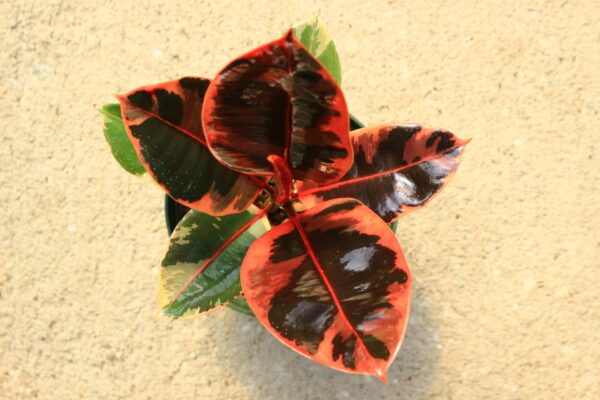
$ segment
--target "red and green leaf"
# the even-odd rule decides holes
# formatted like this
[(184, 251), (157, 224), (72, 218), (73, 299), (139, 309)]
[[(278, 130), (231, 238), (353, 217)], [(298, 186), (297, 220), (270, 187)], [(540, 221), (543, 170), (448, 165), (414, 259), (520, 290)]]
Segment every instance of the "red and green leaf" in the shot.
[(123, 121), (130, 139), (142, 164), (159, 185), (175, 200), (191, 208), (215, 215), (224, 215), (243, 211), (254, 201), (264, 183), (256, 177), (245, 176), (229, 169), (215, 160), (207, 147), (201, 121), (201, 112), (205, 91), (209, 84), (208, 79), (187, 77), (151, 86), (142, 87), (118, 97), (121, 104)]
[[(219, 305), (233, 301), (241, 295), (239, 272), (244, 256), (252, 242), (268, 229), (263, 218), (266, 211), (252, 212), (248, 210), (240, 213), (219, 217), (211, 216), (191, 209), (179, 223), (171, 236), (169, 249), (162, 263), (159, 286), (159, 304), (162, 316), (182, 317), (207, 311)], [(235, 306), (243, 307), (243, 301), (237, 300)]]
[(341, 90), (329, 73), (298, 41), (290, 31), (284, 37), (260, 47), (236, 59), (224, 68), (211, 83), (207, 91), (203, 107), (203, 125), (208, 143), (213, 153), (224, 164), (243, 173), (258, 175), (272, 175), (273, 169), (267, 158), (270, 154), (283, 157), (290, 166), (293, 177), (318, 183), (333, 182), (341, 178), (351, 166), (353, 157), (349, 136), (349, 117), (345, 100)]
[(448, 131), (423, 128), (418, 125), (384, 125), (351, 131), (351, 138), (354, 150), (354, 165), (340, 181), (320, 186), (299, 181), (297, 197), (308, 207), (329, 199), (345, 197), (356, 198), (378, 214), (385, 222), (392, 222), (402, 215), (422, 207), (440, 191), (457, 169), (463, 150), (469, 140), (461, 140)]
[(291, 211), (289, 220), (275, 227), (255, 241), (248, 251), (241, 268), (241, 281), (244, 294), (252, 310), (263, 325), (283, 343), (300, 353), (326, 366), (352, 373), (372, 374), (385, 381), (387, 368), (394, 359), (403, 337), (408, 318), (410, 298), (410, 273), (397, 240), (388, 226), (374, 213), (355, 199), (338, 199), (322, 203), (298, 216)]

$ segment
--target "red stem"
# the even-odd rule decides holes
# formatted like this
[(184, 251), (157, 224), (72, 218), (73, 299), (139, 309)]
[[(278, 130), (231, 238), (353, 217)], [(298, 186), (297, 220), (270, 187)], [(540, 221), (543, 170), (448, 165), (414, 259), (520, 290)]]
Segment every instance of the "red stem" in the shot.
[(285, 159), (276, 155), (268, 155), (268, 161), (273, 165), (274, 171), (274, 177), (276, 186), (275, 201), (281, 205), (290, 201), (292, 196), (292, 188), (293, 180), (289, 166)]

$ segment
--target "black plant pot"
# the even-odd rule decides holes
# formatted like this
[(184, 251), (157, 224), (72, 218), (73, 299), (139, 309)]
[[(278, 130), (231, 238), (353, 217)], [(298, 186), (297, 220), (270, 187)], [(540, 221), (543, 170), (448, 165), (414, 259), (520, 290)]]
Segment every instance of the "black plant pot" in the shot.
[[(171, 235), (176, 226), (189, 210), (189, 208), (176, 202), (172, 198), (165, 194), (164, 206), (165, 212), (166, 226), (169, 236)], [(249, 315), (254, 315), (243, 298), (238, 298), (228, 304), (229, 307), (239, 312)], [(355, 130), (365, 127), (358, 119), (351, 115), (350, 118), (350, 130)]]

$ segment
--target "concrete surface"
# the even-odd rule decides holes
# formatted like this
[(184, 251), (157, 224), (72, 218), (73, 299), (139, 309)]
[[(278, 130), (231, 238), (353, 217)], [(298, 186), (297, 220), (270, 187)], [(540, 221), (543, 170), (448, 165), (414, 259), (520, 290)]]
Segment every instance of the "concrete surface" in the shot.
[[(600, 399), (600, 303), (598, 290), (600, 249), (600, 3), (596, 1), (437, 1), (429, 2), (381, 1), (273, 2), (170, 1), (166, 2), (22, 0), (0, 4), (0, 85), (1, 155), (0, 188), (2, 221), (0, 257), (0, 399), (8, 399), (462, 399)], [(190, 321), (154, 321), (156, 270), (167, 244), (160, 191), (151, 184), (122, 172), (103, 141), (100, 118), (92, 105), (112, 101), (111, 95), (140, 85), (195, 74), (210, 77), (231, 58), (277, 36), (294, 22), (310, 17), (318, 8), (341, 52), (345, 92), (352, 112), (369, 124), (395, 121), (428, 123), (473, 138), (454, 181), (429, 207), (400, 221), (399, 236), (415, 277), (414, 306), (404, 346), (390, 371), (388, 387), (369, 377), (344, 375), (315, 365), (278, 344), (256, 321), (227, 309)]]

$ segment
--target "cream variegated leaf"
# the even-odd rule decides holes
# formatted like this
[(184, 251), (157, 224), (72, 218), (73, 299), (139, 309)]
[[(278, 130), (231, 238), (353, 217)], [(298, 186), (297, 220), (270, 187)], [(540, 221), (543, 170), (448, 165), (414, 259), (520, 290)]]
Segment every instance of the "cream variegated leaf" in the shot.
[(200, 313), (229, 302), (241, 295), (239, 269), (248, 248), (254, 240), (267, 230), (267, 222), (263, 218), (264, 212), (255, 210), (219, 217), (211, 216), (191, 209), (181, 220), (171, 235), (169, 249), (161, 265), (159, 288), (159, 299), (160, 315), (176, 318)]
[(293, 27), (295, 36), (304, 46), (327, 70), (338, 83), (341, 84), (341, 69), (339, 57), (334, 42), (317, 15), (309, 20), (298, 24)]

